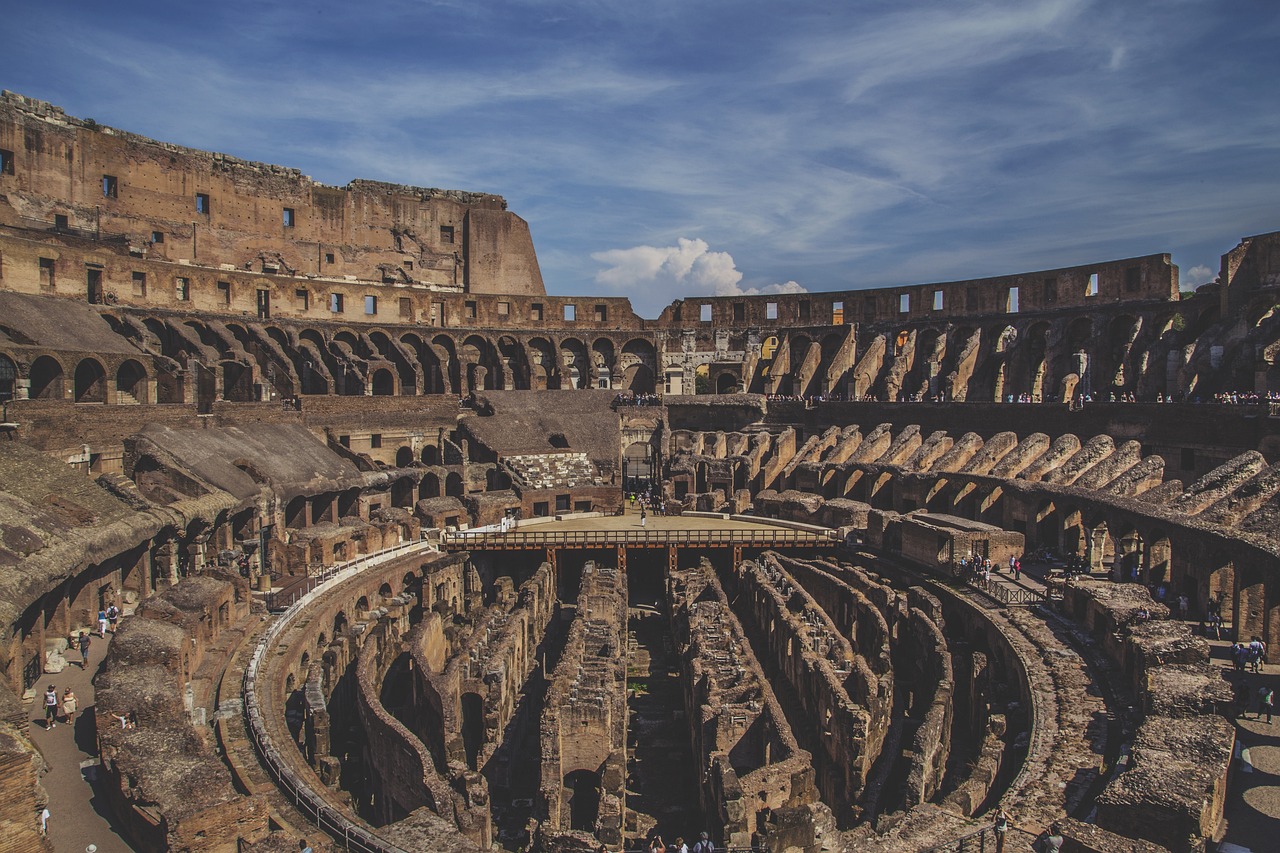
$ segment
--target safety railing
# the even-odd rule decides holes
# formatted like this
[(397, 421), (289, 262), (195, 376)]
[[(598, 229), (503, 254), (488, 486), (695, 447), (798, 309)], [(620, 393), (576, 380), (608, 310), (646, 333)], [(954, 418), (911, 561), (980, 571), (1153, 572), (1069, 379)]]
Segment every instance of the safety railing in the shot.
[(1035, 606), (1045, 601), (1045, 592), (1037, 589), (1025, 587), (1005, 582), (995, 577), (985, 579), (979, 575), (970, 578), (968, 583), (980, 589), (1006, 606)]
[[(242, 691), (246, 724), (249, 736), (260, 758), (279, 788), (316, 827), (327, 833), (346, 850), (355, 853), (409, 853), (403, 849), (380, 838), (347, 818), (315, 792), (285, 764), (267, 729), (256, 691), (256, 683), (267, 651), (307, 605), (318, 597), (325, 587), (344, 581), (368, 569), (413, 552), (430, 550), (429, 542), (414, 541), (400, 544), (329, 569), (310, 579), (306, 592), (299, 590), (285, 611), (264, 633), (245, 671)], [(296, 748), (290, 743), (285, 748)]]
[(574, 547), (620, 545), (669, 545), (719, 547), (739, 545), (807, 545), (830, 544), (838, 541), (833, 531), (816, 532), (783, 528), (762, 528), (754, 530), (646, 530), (512, 531), (505, 533), (494, 531), (462, 531), (443, 534), (442, 546), (461, 548), (539, 547), (556, 546)]
[(364, 555), (348, 562), (321, 569), (315, 574), (311, 574), (299, 583), (279, 592), (268, 593), (265, 598), (268, 612), (280, 612), (286, 610), (314, 589), (325, 584), (339, 573), (348, 569), (362, 566), (375, 557), (380, 562), (391, 556), (396, 556), (416, 548), (421, 549), (426, 544), (420, 541), (409, 541), (368, 555)]

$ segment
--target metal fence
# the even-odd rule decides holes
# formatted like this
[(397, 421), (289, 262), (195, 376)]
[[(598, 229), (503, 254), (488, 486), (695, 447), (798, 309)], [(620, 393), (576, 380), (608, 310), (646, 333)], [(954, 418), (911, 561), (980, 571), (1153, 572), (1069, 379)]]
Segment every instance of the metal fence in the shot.
[(1040, 590), (1003, 582), (995, 577), (985, 580), (979, 575), (970, 578), (969, 583), (997, 600), (1006, 606), (1037, 606), (1045, 600), (1045, 593)]
[(722, 547), (738, 545), (822, 545), (838, 543), (834, 532), (817, 532), (784, 528), (766, 528), (757, 530), (643, 530), (515, 531), (505, 533), (485, 531), (463, 531), (444, 534), (442, 544), (449, 547), (521, 547), (538, 548), (550, 546), (579, 547), (621, 545), (668, 545)]

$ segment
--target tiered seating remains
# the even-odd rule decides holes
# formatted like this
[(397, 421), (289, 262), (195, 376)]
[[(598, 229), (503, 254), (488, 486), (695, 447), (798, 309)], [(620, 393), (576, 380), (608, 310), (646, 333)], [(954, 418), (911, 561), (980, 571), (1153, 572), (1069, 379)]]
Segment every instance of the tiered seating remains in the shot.
[(586, 453), (560, 453), (556, 454), (539, 454), (506, 456), (503, 460), (516, 476), (517, 481), (531, 489), (569, 488), (604, 485)]

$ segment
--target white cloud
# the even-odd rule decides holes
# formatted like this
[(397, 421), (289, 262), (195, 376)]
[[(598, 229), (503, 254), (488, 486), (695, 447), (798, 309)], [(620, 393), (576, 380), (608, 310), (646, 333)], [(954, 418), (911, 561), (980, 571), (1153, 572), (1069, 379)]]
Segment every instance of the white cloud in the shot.
[(735, 286), (731, 289), (717, 290), (715, 294), (719, 296), (738, 295), (792, 294), (809, 292), (804, 287), (792, 279), (782, 284), (772, 284), (761, 287), (742, 288)]
[(1194, 288), (1213, 281), (1216, 277), (1217, 273), (1206, 265), (1197, 265), (1180, 274), (1180, 287), (1187, 288)]
[(705, 240), (680, 237), (676, 246), (659, 247), (643, 245), (594, 253), (590, 257), (608, 267), (595, 275), (596, 282), (618, 290), (629, 290), (653, 286), (660, 289), (707, 292), (716, 294), (741, 292), (737, 288), (743, 276), (729, 253), (710, 251)]

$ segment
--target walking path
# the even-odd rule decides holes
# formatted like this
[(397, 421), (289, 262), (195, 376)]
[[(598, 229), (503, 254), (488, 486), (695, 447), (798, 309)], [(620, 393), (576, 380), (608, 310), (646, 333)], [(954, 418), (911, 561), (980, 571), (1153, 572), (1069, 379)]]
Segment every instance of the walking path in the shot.
[[(91, 844), (96, 845), (98, 853), (128, 853), (133, 849), (109, 823), (110, 808), (103, 793), (89, 781), (97, 775), (97, 733), (93, 710), (94, 694), (91, 679), (104, 657), (111, 638), (109, 633), (106, 639), (92, 637), (88, 666), (84, 669), (72, 662), (60, 674), (43, 674), (37, 685), (36, 700), (28, 707), (31, 715), (30, 737), (41, 751), (48, 765), (48, 771), (41, 780), (48, 793), (49, 824), (48, 835), (58, 853), (81, 853)], [(52, 684), (61, 698), (65, 688), (70, 687), (78, 699), (79, 710), (73, 727), (60, 723), (50, 730), (45, 729), (43, 703), (44, 688)], [(79, 660), (79, 652), (67, 651), (68, 659)]]

